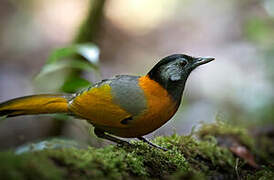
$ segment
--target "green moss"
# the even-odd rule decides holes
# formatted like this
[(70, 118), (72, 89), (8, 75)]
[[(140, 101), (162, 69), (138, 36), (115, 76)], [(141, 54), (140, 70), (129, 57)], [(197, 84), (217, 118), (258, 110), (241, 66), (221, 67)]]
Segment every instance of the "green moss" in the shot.
[(26, 179), (35, 180), (38, 176), (40, 180), (49, 179), (53, 179), (53, 180), (62, 178), (64, 174), (64, 171), (60, 168), (56, 168), (54, 163), (49, 159), (42, 153), (33, 153), (25, 154), (21, 156), (18, 156), (11, 152), (1, 152), (0, 155), (0, 175), (1, 179), (7, 179), (11, 180)]
[(207, 179), (205, 175), (206, 174), (200, 173), (202, 172), (193, 171), (185, 172), (182, 171), (178, 172), (172, 175), (167, 177), (166, 179), (175, 180), (202, 180)]
[[(191, 135), (187, 136), (183, 136), (173, 135), (173, 140), (176, 140), (172, 142), (173, 150), (175, 146), (180, 153), (178, 154), (183, 154), (188, 164), (187, 174), (194, 172), (200, 175), (196, 177), (205, 176), (211, 177), (213, 176), (226, 175), (226, 177), (233, 177), (237, 175), (233, 172), (233, 168), (235, 164), (235, 158), (231, 152), (227, 149), (218, 146), (214, 136), (209, 139), (202, 141), (197, 140), (194, 136)], [(164, 140), (166, 141), (170, 141), (169, 137), (165, 137)]]
[(249, 148), (254, 147), (254, 139), (249, 137), (251, 136), (250, 135), (247, 129), (242, 127), (234, 126), (225, 122), (221, 121), (217, 121), (216, 123), (208, 124), (203, 124), (202, 126), (197, 133), (200, 138), (203, 138), (209, 135), (211, 136), (218, 137), (229, 136), (233, 138), (238, 141), (242, 144), (248, 146)]
[(265, 135), (259, 135), (255, 137), (256, 141), (254, 153), (256, 153), (257, 158), (260, 163), (274, 166), (274, 138), (271, 134), (269, 137), (266, 133)]
[[(207, 135), (200, 140), (193, 135), (185, 136), (174, 135), (165, 137), (156, 137), (153, 142), (170, 150), (164, 151), (153, 148), (142, 142), (138, 141), (132, 141), (132, 146), (125, 146), (121, 147), (112, 145), (102, 148), (95, 148), (89, 147), (81, 149), (64, 146), (53, 146), (47, 147), (62, 147), (58, 149), (47, 149), (35, 151), (28, 151), (19, 155), (12, 152), (0, 152), (0, 177), (4, 177), (4, 179), (82, 179), (154, 179), (205, 179), (211, 178), (234, 179), (238, 178), (245, 179), (269, 179), (273, 178), (273, 165), (262, 162), (262, 168), (257, 170), (247, 165), (238, 157), (232, 154), (228, 148), (219, 146), (216, 137), (218, 131), (214, 129), (213, 134)], [(253, 139), (246, 132), (238, 129), (225, 130), (222, 125), (220, 128), (236, 137), (241, 136), (244, 140)], [(205, 129), (210, 130), (208, 125), (206, 129), (204, 126), (198, 134), (205, 134)], [(54, 140), (55, 143), (59, 141)], [(214, 127), (219, 128), (219, 126)]]
[(247, 175), (246, 179), (249, 180), (269, 180), (274, 179), (274, 175), (273, 166), (272, 169), (267, 167), (262, 167), (262, 169), (258, 171), (257, 171), (253, 174), (251, 174)]
[[(0, 154), (6, 158), (6, 162), (8, 162), (9, 166), (5, 165), (4, 161), (0, 161), (0, 172), (10, 172), (2, 175), (8, 178), (12, 178), (14, 174), (18, 174), (28, 179), (33, 179), (28, 172), (32, 172), (26, 164), (32, 163), (35, 168), (34, 168), (37, 172), (34, 177), (40, 177), (39, 173), (46, 179), (54, 179), (55, 176), (46, 177), (47, 173), (53, 170), (56, 172), (50, 173), (56, 175), (56, 179), (64, 178), (73, 179), (92, 178), (101, 179), (105, 178), (116, 179), (122, 179), (132, 177), (159, 177), (171, 174), (181, 170), (187, 171), (188, 167), (183, 155), (175, 151), (170, 151), (166, 152), (149, 147), (148, 145), (141, 142), (134, 142), (134, 146), (122, 147), (110, 146), (98, 149), (90, 147), (86, 149), (67, 148), (59, 149), (50, 149), (32, 152), (28, 152), (18, 155), (16, 155), (10, 152), (8, 157), (4, 152)], [(15, 176), (16, 180), (19, 176)], [(40, 165), (44, 165), (41, 168)]]
[(156, 138), (153, 142), (160, 145), (161, 146), (170, 149), (169, 151), (164, 151), (154, 148), (152, 148), (146, 144), (142, 142), (134, 142), (134, 144), (138, 147), (130, 147), (130, 148), (126, 150), (134, 156), (134, 157), (138, 157), (138, 160), (143, 162), (143, 166), (145, 167), (147, 172), (150, 177), (160, 177), (168, 175), (178, 171), (183, 171), (185, 172), (190, 170), (190, 167), (183, 154), (181, 154), (179, 150), (174, 144), (177, 140), (178, 136), (174, 135), (175, 136), (167, 137), (160, 137)]

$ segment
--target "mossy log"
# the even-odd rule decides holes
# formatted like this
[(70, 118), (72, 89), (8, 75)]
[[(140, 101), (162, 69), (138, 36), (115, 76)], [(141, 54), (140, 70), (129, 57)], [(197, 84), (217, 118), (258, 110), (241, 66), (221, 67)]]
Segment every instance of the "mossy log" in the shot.
[[(250, 136), (246, 130), (236, 127), (229, 126), (218, 123), (217, 124), (205, 125), (198, 131), (187, 136), (183, 136), (175, 135), (155, 138), (153, 142), (170, 150), (164, 151), (153, 148), (139, 141), (131, 141), (132, 146), (119, 146), (111, 145), (101, 148), (88, 147), (84, 148), (72, 148), (68, 147), (58, 148), (54, 146), (38, 150), (27, 151), (19, 154), (11, 151), (5, 152), (0, 152), (0, 179), (78, 179), (170, 179), (274, 179), (273, 148), (273, 138), (260, 136), (254, 137)], [(231, 151), (229, 143), (225, 143), (227, 138), (233, 138), (237, 145), (244, 146), (253, 156), (257, 166), (248, 163), (248, 159), (240, 157)], [(265, 143), (263, 147), (261, 144), (261, 139)]]

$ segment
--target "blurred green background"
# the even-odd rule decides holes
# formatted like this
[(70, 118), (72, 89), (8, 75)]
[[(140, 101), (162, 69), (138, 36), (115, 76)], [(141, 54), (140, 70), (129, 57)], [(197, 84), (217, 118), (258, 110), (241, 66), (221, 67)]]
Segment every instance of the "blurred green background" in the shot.
[[(193, 126), (199, 126), (201, 122), (212, 122), (216, 119), (251, 128), (260, 127), (274, 128), (274, 7), (274, 0), (232, 0), (228, 1), (212, 0), (149, 0), (108, 0), (104, 1), (88, 0), (77, 1), (73, 0), (0, 0), (0, 102), (16, 97), (39, 93), (62, 91), (70, 92), (87, 85), (88, 81), (93, 82), (119, 74), (132, 74), (141, 75), (147, 73), (151, 67), (163, 57), (175, 53), (184, 53), (195, 56), (214, 56), (217, 60), (200, 68), (192, 73), (187, 83), (182, 104), (178, 112), (167, 124), (148, 136), (168, 135), (174, 133), (189, 133)], [(33, 116), (17, 117), (2, 121), (0, 125), (0, 149), (11, 148), (29, 142), (36, 141), (58, 136), (73, 139), (96, 146), (102, 146), (102, 141), (88, 135), (90, 126), (86, 122), (59, 116)], [(69, 65), (58, 64), (57, 71), (50, 70), (43, 78), (37, 78), (38, 73), (45, 70), (45, 65), (50, 56), (60, 52), (59, 48), (70, 47), (72, 43), (94, 43), (86, 48), (95, 55), (90, 60), (98, 55), (100, 50), (99, 69), (94, 66), (94, 61), (85, 61), (78, 55), (70, 55), (62, 57)], [(91, 62), (91, 68), (86, 68), (85, 62)], [(80, 63), (70, 63), (75, 59)]]

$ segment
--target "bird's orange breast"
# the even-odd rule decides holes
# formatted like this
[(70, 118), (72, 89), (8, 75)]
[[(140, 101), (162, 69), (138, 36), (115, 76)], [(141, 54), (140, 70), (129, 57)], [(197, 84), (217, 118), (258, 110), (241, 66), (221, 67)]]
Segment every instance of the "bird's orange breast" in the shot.
[(147, 103), (147, 109), (141, 114), (133, 122), (129, 124), (127, 128), (119, 129), (113, 129), (111, 130), (113, 134), (123, 137), (139, 137), (147, 134), (157, 129), (167, 122), (175, 113), (178, 109), (178, 105), (172, 100), (166, 89), (165, 89), (159, 84), (155, 81), (151, 79), (147, 76), (139, 77), (139, 86), (143, 89)]

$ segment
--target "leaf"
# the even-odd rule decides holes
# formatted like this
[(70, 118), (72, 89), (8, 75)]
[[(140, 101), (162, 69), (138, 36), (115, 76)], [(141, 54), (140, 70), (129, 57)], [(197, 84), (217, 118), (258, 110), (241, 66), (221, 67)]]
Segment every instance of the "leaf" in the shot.
[(92, 44), (86, 44), (84, 45), (77, 45), (77, 52), (87, 59), (90, 63), (97, 65), (98, 65), (99, 56), (100, 52), (98, 47)]
[[(43, 67), (40, 72), (35, 79), (37, 82), (45, 80), (51, 84), (54, 84), (54, 89), (60, 89), (60, 88), (66, 92), (74, 92), (82, 88), (91, 85), (88, 81), (80, 77), (80, 71), (88, 71), (88, 72), (92, 71), (96, 74), (98, 71), (99, 49), (97, 46), (91, 43), (87, 43), (83, 44), (76, 44), (72, 45), (62, 48), (58, 49), (51, 53), (50, 57), (48, 58), (47, 63)], [(79, 57), (83, 57), (86, 61), (81, 58)], [(58, 79), (60, 81), (55, 81)]]
[(78, 91), (80, 89), (82, 89), (90, 86), (91, 85), (90, 82), (80, 77), (75, 76), (71, 76), (71, 77), (67, 79), (61, 88), (61, 90), (68, 93), (72, 93)]
[(100, 52), (99, 48), (95, 45), (91, 43), (88, 43), (84, 44), (77, 44), (62, 48), (55, 50), (50, 56), (47, 61), (47, 64), (52, 64), (65, 58), (70, 58), (76, 55), (80, 55), (84, 58), (90, 63), (94, 66), (97, 67), (98, 65), (99, 56)]
[(229, 135), (222, 135), (224, 136), (220, 136), (216, 137), (217, 141), (219, 146), (227, 148), (234, 154), (239, 157), (246, 161), (249, 165), (255, 168), (259, 168), (258, 164), (256, 163), (252, 154), (248, 148), (240, 143), (238, 139), (233, 136)]
[(38, 79), (50, 73), (52, 73), (56, 71), (60, 71), (61, 69), (68, 68), (73, 68), (82, 70), (89, 71), (93, 70), (94, 68), (90, 63), (80, 60), (67, 60), (65, 61), (61, 61), (54, 63), (50, 64), (46, 64), (42, 69), (38, 75), (37, 74), (36, 79)]
[(63, 48), (58, 49), (52, 52), (48, 59), (47, 60), (47, 64), (51, 64), (55, 63), (60, 60), (70, 56), (75, 55), (76, 49), (75, 45), (71, 45), (73, 46), (70, 46)]
[(251, 166), (255, 168), (259, 168), (258, 164), (255, 161), (253, 156), (250, 152), (246, 147), (239, 144), (236, 144), (234, 145), (229, 148), (231, 152), (232, 152), (239, 157), (243, 159)]

